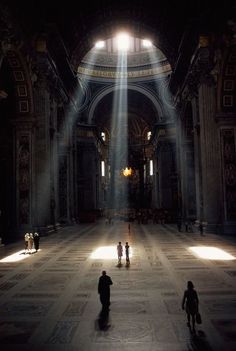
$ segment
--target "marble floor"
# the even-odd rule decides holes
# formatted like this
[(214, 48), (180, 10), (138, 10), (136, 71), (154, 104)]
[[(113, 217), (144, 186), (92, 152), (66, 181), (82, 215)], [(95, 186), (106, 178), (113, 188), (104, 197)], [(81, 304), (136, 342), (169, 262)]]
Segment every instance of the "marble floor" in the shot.
[[(199, 258), (189, 247), (202, 246), (221, 248), (236, 258), (236, 239), (210, 234), (202, 236), (198, 233), (177, 232), (175, 225), (140, 225), (131, 223), (131, 231), (128, 233), (128, 223), (118, 221), (111, 225), (102, 222), (98, 224), (82, 224), (64, 228), (53, 234), (41, 238), (40, 249), (37, 253), (23, 254), (24, 240), (0, 248), (0, 340), (1, 350), (66, 351), (176, 351), (231, 351), (236, 350), (236, 260)], [(192, 280), (198, 293), (203, 324), (196, 326), (196, 334), (192, 333), (187, 326), (185, 313), (181, 308), (182, 295), (188, 280)], [(107, 320), (103, 320), (105, 327), (101, 328), (100, 310), (101, 306), (97, 289), (97, 284), (102, 270), (106, 270), (112, 279), (110, 312)], [(127, 240), (132, 248), (131, 264), (127, 268), (124, 261), (121, 267), (117, 267), (116, 246), (119, 240), (124, 245)], [(19, 261), (4, 262), (3, 258), (14, 254)], [(109, 251), (110, 246), (114, 246), (114, 251)], [(113, 256), (107, 257), (110, 252)]]

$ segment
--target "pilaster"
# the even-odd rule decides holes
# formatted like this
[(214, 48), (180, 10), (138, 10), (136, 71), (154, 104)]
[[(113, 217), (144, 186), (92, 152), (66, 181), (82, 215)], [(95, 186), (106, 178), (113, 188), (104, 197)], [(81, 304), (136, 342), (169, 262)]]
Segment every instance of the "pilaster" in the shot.
[(219, 223), (220, 205), (220, 197), (221, 189), (219, 188), (220, 182), (220, 165), (219, 142), (218, 130), (215, 121), (215, 108), (216, 104), (215, 93), (215, 88), (213, 84), (203, 81), (199, 88), (199, 111), (200, 133), (201, 155), (202, 185), (203, 208), (201, 220), (208, 222), (208, 227), (213, 226)]
[(36, 120), (35, 143), (35, 213), (35, 227), (46, 227), (51, 222), (50, 213), (50, 165), (50, 95), (47, 86), (47, 82), (42, 78), (38, 78), (37, 84), (34, 90), (35, 114)]
[(34, 219), (33, 214), (33, 205), (32, 201), (33, 185), (33, 176), (34, 172), (33, 161), (33, 156), (34, 150), (33, 148), (34, 134), (33, 130), (34, 126), (34, 121), (29, 119), (24, 119), (20, 118), (12, 121), (15, 137), (15, 166), (16, 188), (16, 203), (17, 225), (20, 231), (31, 230)]

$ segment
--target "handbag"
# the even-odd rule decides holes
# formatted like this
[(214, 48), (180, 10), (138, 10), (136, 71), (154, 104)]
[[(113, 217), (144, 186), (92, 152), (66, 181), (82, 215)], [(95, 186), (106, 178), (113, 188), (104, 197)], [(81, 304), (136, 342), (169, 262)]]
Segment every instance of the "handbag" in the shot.
[(198, 312), (197, 311), (196, 318), (196, 322), (197, 324), (201, 324), (202, 322), (201, 314)]

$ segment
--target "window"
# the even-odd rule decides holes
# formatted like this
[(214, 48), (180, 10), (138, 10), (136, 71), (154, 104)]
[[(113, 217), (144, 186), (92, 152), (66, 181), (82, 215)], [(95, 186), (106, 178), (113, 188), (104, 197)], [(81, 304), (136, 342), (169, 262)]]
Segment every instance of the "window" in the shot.
[(101, 174), (103, 178), (105, 175), (105, 161), (101, 161)]
[(103, 49), (105, 46), (105, 41), (99, 40), (101, 41), (97, 41), (95, 44), (95, 48), (98, 49)]
[(106, 137), (105, 132), (101, 132), (101, 137), (104, 142), (106, 139)]
[(150, 140), (151, 139), (151, 135), (152, 135), (151, 131), (148, 131), (147, 134), (147, 140)]
[(153, 176), (153, 160), (150, 160), (149, 167), (149, 172), (150, 176)]
[(152, 47), (152, 42), (150, 40), (146, 39), (145, 39), (143, 40), (142, 41), (142, 45), (144, 48), (148, 48)]

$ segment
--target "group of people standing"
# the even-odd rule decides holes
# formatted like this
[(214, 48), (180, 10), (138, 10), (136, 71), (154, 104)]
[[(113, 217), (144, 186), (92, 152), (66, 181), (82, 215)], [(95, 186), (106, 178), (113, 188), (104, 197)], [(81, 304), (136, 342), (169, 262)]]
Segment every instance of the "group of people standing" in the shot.
[[(117, 246), (118, 263), (118, 266), (121, 266), (122, 263), (121, 262), (123, 254), (123, 247), (120, 241)], [(125, 249), (126, 260), (126, 264), (127, 266), (130, 265), (130, 256), (129, 258), (130, 251), (130, 247), (128, 243), (129, 242), (126, 242)]]
[(26, 233), (24, 237), (25, 243), (25, 254), (27, 253), (31, 254), (33, 251), (34, 248), (35, 252), (38, 252), (39, 248), (39, 244), (40, 238), (39, 234), (36, 232), (32, 233)]

